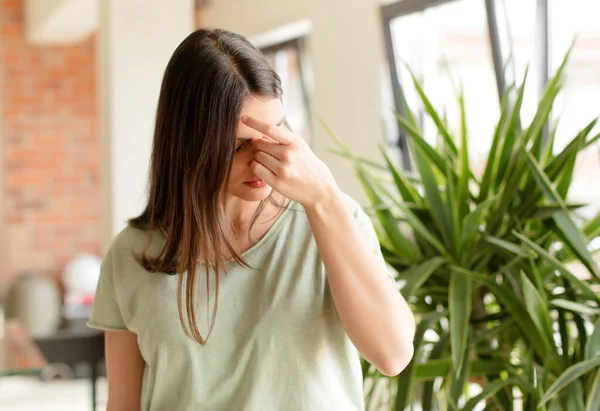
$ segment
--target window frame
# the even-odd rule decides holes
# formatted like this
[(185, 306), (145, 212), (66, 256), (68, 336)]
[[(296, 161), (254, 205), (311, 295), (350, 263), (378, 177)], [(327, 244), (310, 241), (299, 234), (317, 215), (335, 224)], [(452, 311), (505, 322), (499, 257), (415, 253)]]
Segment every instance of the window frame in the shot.
[(309, 132), (309, 136), (303, 136), (310, 145), (314, 131), (311, 113), (311, 87), (309, 77), (310, 68), (308, 65), (307, 38), (306, 34), (301, 36), (295, 37), (278, 42), (269, 44), (258, 48), (264, 54), (272, 54), (292, 48), (296, 50), (297, 56), (297, 68), (299, 73), (300, 85), (302, 92), (302, 102), (306, 111), (306, 128)]
[[(428, 9), (461, 0), (400, 0), (380, 8), (380, 17), (383, 30), (385, 50), (390, 77), (395, 110), (401, 116), (405, 115), (402, 93), (402, 80), (397, 72), (391, 27), (391, 23), (394, 19), (411, 14), (423, 12)], [(507, 84), (507, 78), (515, 79), (514, 66), (512, 62), (512, 41), (509, 42), (509, 50), (501, 50), (499, 23), (496, 7), (504, 5), (504, 0), (485, 0), (485, 4), (491, 55), (495, 74), (498, 93), (500, 103), (506, 91), (513, 84)], [(539, 81), (537, 85), (538, 96), (541, 96), (548, 80), (549, 66), (549, 23), (548, 0), (537, 0), (536, 11), (536, 42), (538, 51), (534, 57), (534, 65), (537, 72)], [(413, 167), (410, 154), (408, 139), (403, 129), (399, 127), (396, 143), (401, 155), (401, 164), (407, 171), (412, 171)], [(544, 139), (548, 139), (548, 123), (544, 129)], [(510, 21), (505, 21), (508, 32), (510, 37)]]

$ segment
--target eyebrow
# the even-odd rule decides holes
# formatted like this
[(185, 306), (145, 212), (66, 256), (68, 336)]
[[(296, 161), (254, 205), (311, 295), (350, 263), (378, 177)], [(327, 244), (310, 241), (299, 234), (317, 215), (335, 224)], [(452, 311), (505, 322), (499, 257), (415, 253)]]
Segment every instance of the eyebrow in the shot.
[[(286, 122), (286, 116), (284, 115), (283, 117), (276, 126), (278, 127), (282, 125)], [(236, 140), (243, 140), (245, 141), (250, 140), (253, 138), (249, 137), (236, 137)]]

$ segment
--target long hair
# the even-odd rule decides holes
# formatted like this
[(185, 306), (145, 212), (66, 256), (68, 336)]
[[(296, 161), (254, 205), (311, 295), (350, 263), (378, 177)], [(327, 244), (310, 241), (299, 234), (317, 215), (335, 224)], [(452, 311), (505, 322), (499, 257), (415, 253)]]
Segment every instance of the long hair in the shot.
[[(228, 259), (244, 266), (249, 266), (229, 240), (231, 229), (222, 209), (235, 149), (237, 128), (243, 103), (250, 96), (281, 98), (281, 81), (261, 52), (242, 36), (223, 30), (202, 29), (192, 33), (177, 47), (165, 70), (158, 103), (150, 167), (148, 204), (142, 214), (129, 222), (130, 226), (145, 230), (159, 229), (166, 239), (159, 253), (153, 256), (141, 255), (139, 260), (148, 271), (179, 276), (177, 297), (180, 320), (187, 336), (204, 345), (213, 330), (218, 305), (219, 275)], [(207, 336), (203, 339), (197, 324), (195, 305), (196, 268), (201, 261), (205, 265), (208, 305), (210, 310), (210, 272), (212, 267), (215, 277), (215, 300)], [(253, 222), (264, 207), (264, 200), (258, 207)]]

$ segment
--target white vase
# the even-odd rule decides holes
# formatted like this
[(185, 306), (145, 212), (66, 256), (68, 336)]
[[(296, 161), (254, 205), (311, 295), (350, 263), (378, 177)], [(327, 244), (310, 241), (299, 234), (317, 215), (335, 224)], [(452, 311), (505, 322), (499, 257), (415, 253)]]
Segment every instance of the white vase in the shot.
[(30, 335), (35, 338), (47, 336), (53, 334), (57, 330), (60, 325), (61, 319), (61, 295), (57, 284), (51, 279), (45, 276), (33, 273), (24, 273), (18, 277), (16, 281), (9, 288), (5, 304), (5, 314), (7, 318), (17, 318)]

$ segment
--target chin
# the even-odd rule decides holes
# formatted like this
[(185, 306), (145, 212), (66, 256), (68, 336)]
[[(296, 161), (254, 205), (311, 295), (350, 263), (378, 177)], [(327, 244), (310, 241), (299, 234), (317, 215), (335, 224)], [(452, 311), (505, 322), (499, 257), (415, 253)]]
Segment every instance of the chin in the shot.
[(259, 188), (244, 187), (234, 192), (230, 192), (230, 196), (231, 195), (245, 201), (252, 202), (258, 202), (267, 199), (270, 195), (273, 189), (267, 185), (266, 186)]

